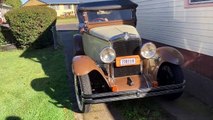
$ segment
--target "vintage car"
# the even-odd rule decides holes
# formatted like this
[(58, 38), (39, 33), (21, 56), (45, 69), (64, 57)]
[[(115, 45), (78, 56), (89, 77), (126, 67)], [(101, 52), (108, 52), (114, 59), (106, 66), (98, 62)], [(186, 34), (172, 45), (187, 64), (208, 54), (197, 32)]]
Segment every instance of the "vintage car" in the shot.
[(171, 100), (180, 97), (183, 92), (185, 82), (181, 66), (184, 61), (183, 55), (177, 50), (171, 47), (161, 47), (157, 48), (152, 42), (148, 42), (144, 43), (135, 27), (137, 22), (136, 13), (137, 4), (131, 1), (126, 0), (125, 2), (121, 0), (114, 1), (107, 1), (84, 3), (79, 4), (78, 8), (79, 28), (79, 34), (74, 35), (74, 56), (72, 62), (72, 69), (74, 76), (74, 81), (76, 98), (79, 110), (82, 112), (89, 112), (91, 104), (123, 100), (134, 99), (161, 95), (162, 96)]

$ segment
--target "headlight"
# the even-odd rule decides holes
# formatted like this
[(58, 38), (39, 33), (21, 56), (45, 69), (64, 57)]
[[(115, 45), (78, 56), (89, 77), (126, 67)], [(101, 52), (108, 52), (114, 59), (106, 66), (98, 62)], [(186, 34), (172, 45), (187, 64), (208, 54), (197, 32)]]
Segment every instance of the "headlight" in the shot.
[(100, 54), (100, 59), (105, 63), (109, 63), (113, 62), (116, 56), (116, 54), (114, 50), (114, 49), (111, 48), (111, 47), (107, 47), (103, 49)]
[(154, 57), (154, 56), (156, 53), (156, 46), (152, 43), (151, 42), (144, 44), (141, 48), (141, 53), (142, 57), (149, 59), (150, 58)]

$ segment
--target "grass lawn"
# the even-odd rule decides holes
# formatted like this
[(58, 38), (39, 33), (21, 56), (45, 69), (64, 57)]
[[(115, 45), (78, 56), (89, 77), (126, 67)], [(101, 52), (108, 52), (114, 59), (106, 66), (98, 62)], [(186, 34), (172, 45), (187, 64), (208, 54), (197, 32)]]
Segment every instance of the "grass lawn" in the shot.
[(78, 19), (76, 18), (65, 18), (61, 19), (63, 18), (58, 18), (56, 24), (56, 25), (69, 24), (74, 23), (78, 23)]
[(21, 51), (19, 50), (7, 52), (0, 52), (0, 115), (0, 120), (8, 119), (13, 119), (17, 120), (21, 119), (28, 120), (71, 120), (75, 118), (71, 109), (70, 92), (70, 88), (66, 76), (66, 74), (63, 54), (61, 50), (54, 50), (51, 48), (47, 48), (45, 49), (30, 51), (31, 50)]

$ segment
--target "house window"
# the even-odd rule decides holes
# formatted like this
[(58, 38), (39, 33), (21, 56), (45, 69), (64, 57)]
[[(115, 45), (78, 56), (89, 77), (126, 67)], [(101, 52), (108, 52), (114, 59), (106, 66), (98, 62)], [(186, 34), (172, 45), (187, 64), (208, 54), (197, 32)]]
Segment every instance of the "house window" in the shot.
[(50, 5), (50, 7), (56, 10), (59, 10), (59, 5)]
[(64, 5), (64, 9), (66, 10), (71, 9), (71, 5)]
[(212, 7), (213, 5), (213, 0), (185, 0), (185, 8), (190, 8), (203, 7)]
[(213, 3), (213, 0), (189, 0), (189, 3), (192, 4), (199, 4), (206, 3), (204, 4), (209, 3)]

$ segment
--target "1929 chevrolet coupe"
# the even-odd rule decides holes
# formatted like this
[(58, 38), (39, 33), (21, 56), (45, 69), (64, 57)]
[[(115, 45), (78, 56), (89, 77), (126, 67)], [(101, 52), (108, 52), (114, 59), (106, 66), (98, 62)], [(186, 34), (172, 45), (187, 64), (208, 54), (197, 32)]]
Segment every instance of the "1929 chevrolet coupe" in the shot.
[(131, 1), (114, 0), (114, 1), (91, 2), (79, 4), (78, 8), (79, 28), (80, 34), (74, 35), (74, 46), (75, 55), (72, 62), (72, 70), (74, 75), (75, 91), (78, 107), (81, 112), (88, 112), (90, 108), (90, 104), (115, 101), (148, 97), (161, 95), (169, 99), (175, 99), (181, 96), (185, 85), (185, 81), (183, 75), (181, 67), (180, 67), (184, 60), (182, 54), (177, 50), (171, 47), (161, 47), (157, 48), (152, 42), (143, 43), (143, 42), (135, 27), (137, 22), (136, 15), (136, 9), (138, 5)]

